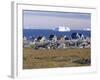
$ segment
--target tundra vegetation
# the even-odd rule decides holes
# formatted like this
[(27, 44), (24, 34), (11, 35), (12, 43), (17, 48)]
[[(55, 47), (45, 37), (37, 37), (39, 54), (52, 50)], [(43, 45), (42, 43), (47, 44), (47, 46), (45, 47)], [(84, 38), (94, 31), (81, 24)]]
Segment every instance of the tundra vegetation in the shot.
[(41, 49), (39, 50), (35, 50), (31, 48), (24, 48), (23, 63), (23, 68), (26, 69), (41, 68), (48, 68), (63, 67), (72, 67), (85, 66), (89, 66), (91, 65), (91, 61), (90, 48), (82, 48), (84, 49), (80, 48), (81, 49), (77, 48), (61, 49), (59, 49), (53, 50), (55, 49), (50, 50), (44, 49), (46, 50)]

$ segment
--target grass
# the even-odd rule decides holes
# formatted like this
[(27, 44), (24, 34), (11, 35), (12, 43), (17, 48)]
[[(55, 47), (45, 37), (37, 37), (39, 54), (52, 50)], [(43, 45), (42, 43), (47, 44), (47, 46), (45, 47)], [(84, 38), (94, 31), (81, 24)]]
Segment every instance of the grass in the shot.
[(64, 49), (48, 50), (41, 50), (43, 49), (39, 50), (35, 50), (31, 48), (24, 48), (23, 51), (23, 69), (29, 69), (44, 68), (48, 68), (63, 67), (70, 67), (85, 66), (90, 66), (91, 64), (91, 55), (90, 48), (85, 49), (84, 47), (84, 49), (80, 49), (76, 48), (75, 50), (74, 48), (72, 49), (67, 48), (69, 49)]

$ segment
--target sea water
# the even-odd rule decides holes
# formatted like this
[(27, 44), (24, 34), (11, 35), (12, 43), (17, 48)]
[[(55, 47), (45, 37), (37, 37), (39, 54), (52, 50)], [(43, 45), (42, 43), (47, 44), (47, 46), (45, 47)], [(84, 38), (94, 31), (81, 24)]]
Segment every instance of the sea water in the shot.
[(23, 36), (27, 37), (28, 40), (31, 36), (32, 37), (36, 38), (40, 36), (44, 36), (48, 39), (51, 34), (58, 36), (57, 37), (61, 36), (65, 36), (66, 35), (68, 37), (70, 37), (72, 33), (77, 33), (82, 34), (86, 37), (91, 37), (91, 31), (83, 30), (76, 30), (66, 31), (62, 31), (64, 32), (54, 30), (44, 29), (23, 29)]

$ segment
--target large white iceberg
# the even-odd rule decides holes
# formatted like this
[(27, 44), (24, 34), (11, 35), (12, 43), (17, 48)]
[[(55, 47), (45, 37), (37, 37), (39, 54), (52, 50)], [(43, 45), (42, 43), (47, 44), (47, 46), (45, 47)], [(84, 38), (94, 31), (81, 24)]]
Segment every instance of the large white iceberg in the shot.
[(61, 32), (70, 31), (72, 30), (68, 27), (62, 26), (60, 26), (55, 29), (56, 30)]

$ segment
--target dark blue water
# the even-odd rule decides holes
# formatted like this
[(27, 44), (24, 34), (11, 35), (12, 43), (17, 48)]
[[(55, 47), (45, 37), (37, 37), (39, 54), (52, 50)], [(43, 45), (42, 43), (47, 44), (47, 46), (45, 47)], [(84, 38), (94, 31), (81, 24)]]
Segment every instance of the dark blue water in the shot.
[(86, 37), (90, 37), (91, 36), (91, 32), (90, 31), (80, 30), (71, 30), (70, 32), (66, 32), (65, 30), (65, 32), (61, 32), (53, 30), (49, 30), (41, 29), (23, 29), (23, 36), (27, 37), (28, 39), (32, 36), (36, 38), (40, 36), (45, 36), (47, 38), (52, 34), (56, 35), (57, 36), (62, 36), (66, 35), (67, 37), (71, 37), (69, 36), (73, 33), (77, 33), (82, 34)]

